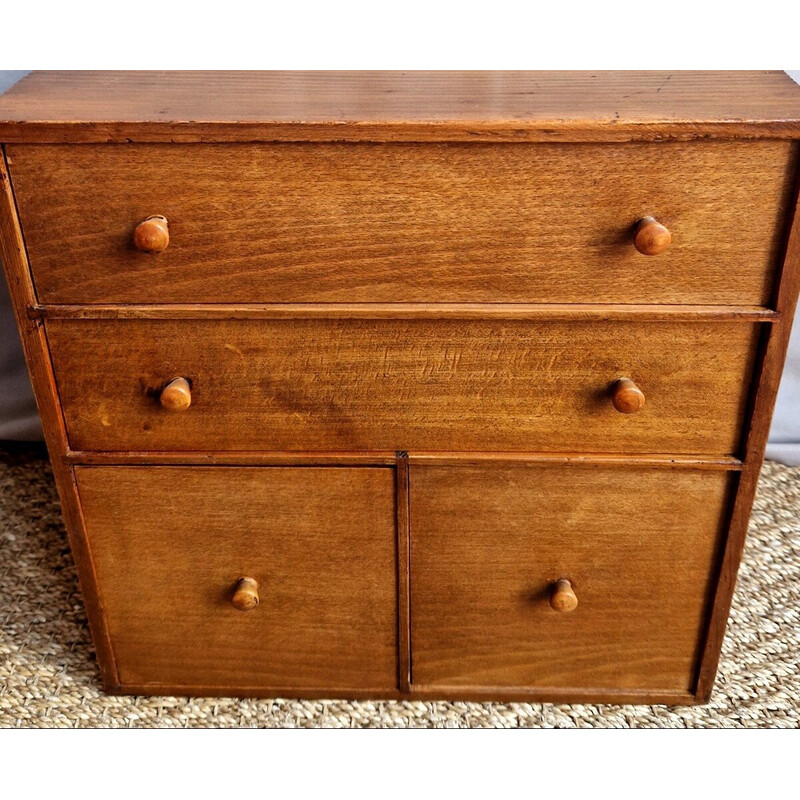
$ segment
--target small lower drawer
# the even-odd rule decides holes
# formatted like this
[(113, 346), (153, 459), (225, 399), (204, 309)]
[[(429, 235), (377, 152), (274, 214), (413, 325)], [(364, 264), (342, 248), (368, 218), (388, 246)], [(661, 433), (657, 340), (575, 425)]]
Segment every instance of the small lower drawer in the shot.
[[(524, 451), (730, 454), (738, 449), (760, 324), (741, 322), (650, 322), (290, 319), (286, 320), (52, 320), (47, 321), (47, 333), (71, 447), (77, 450), (124, 451), (293, 450)], [(634, 379), (647, 399), (638, 414), (619, 413), (612, 405), (611, 390), (621, 376)], [(175, 377), (184, 377), (191, 389), (191, 405), (181, 412), (166, 410), (159, 401), (162, 390)]]
[(737, 475), (728, 472), (657, 469), (519, 466), (447, 467), (412, 465), (410, 479), (412, 680), (418, 688), (514, 688), (692, 692), (726, 523), (729, 494)]
[(396, 557), (394, 475), (392, 468), (284, 467), (77, 467), (76, 476), (120, 684), (158, 691), (160, 686), (213, 693), (256, 691), (274, 693), (318, 690), (341, 694), (351, 690), (385, 692), (397, 687)]

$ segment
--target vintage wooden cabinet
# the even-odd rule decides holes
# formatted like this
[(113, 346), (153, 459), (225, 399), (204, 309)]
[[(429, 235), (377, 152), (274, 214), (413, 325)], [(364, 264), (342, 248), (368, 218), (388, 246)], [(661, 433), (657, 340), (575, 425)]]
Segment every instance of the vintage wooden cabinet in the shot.
[(784, 73), (89, 73), (33, 73), (0, 99), (0, 243), (106, 688), (112, 692), (197, 694), (684, 702), (705, 701), (711, 691), (800, 283), (800, 225), (797, 221), (800, 91)]

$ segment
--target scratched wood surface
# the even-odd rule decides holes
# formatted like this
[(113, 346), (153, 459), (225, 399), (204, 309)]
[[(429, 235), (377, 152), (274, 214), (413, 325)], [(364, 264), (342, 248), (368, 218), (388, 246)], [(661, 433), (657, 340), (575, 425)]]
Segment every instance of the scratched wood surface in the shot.
[[(7, 152), (40, 303), (476, 302), (766, 304), (770, 299), (798, 153), (793, 141), (673, 144), (588, 145), (382, 145), (312, 144), (184, 146), (8, 146)], [(648, 258), (632, 246), (635, 222), (652, 214), (672, 230), (672, 245), (664, 254)], [(156, 256), (133, 248), (133, 231), (142, 220), (157, 213), (169, 220), (170, 246)]]
[[(397, 681), (396, 562), (394, 470), (390, 468), (286, 468), (77, 467), (76, 472), (90, 546), (102, 591), (114, 654), (122, 683), (246, 686), (305, 689), (396, 689)], [(252, 611), (240, 612), (230, 603), (234, 585), (244, 576), (257, 580), (260, 603)]]
[[(0, 100), (0, 136), (11, 177), (0, 163), (0, 242), (106, 685), (109, 691), (257, 695), (691, 702), (709, 698), (798, 290), (798, 226), (785, 241), (794, 205), (800, 131), (800, 89), (782, 72), (724, 73), (340, 73), (36, 72)], [(666, 253), (646, 258), (633, 248), (634, 222), (653, 215), (672, 237)], [(168, 219), (169, 246), (157, 256), (132, 247), (136, 225), (159, 213)], [(641, 412), (625, 416), (612, 410), (610, 387), (620, 377), (631, 377), (647, 398)], [(188, 379), (192, 405), (176, 414), (159, 405), (160, 388), (179, 375)], [(235, 582), (246, 575), (257, 579), (260, 605), (244, 614), (230, 604)], [(579, 606), (562, 615), (550, 609), (547, 591), (560, 578), (570, 579)]]
[[(446, 450), (458, 451), (529, 450), (732, 454), (737, 449), (760, 324), (736, 322), (676, 323), (529, 323), (517, 321), (299, 320), (185, 322), (164, 320), (48, 320), (46, 326), (71, 447), (78, 450)], [(633, 378), (646, 394), (646, 406), (638, 414), (622, 415), (611, 406), (610, 387), (623, 375)], [(185, 412), (169, 412), (159, 404), (159, 390), (177, 375), (189, 379), (193, 405)]]
[(790, 78), (781, 71), (677, 71), (357, 71), (209, 72), (175, 71), (49, 71), (33, 73), (15, 86), (0, 100), (0, 141), (112, 141), (341, 140), (532, 140), (537, 141), (602, 139), (613, 141), (720, 136), (800, 136), (800, 92)]
[[(410, 464), (411, 597), (412, 676), (416, 686), (559, 687), (605, 689), (693, 690), (719, 554), (724, 537), (725, 515), (734, 478), (730, 473), (646, 470), (577, 470), (519, 465), (473, 467)], [(579, 604), (573, 612), (558, 613), (549, 606), (552, 585), (562, 577), (571, 580)]]

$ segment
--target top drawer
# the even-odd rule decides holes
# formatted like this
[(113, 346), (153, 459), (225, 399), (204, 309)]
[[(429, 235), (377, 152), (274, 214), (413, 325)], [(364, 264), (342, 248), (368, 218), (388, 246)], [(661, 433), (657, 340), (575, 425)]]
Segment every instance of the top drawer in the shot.
[[(47, 303), (324, 302), (579, 302), (767, 305), (796, 165), (796, 144), (778, 141), (598, 144), (359, 144), (19, 145), (6, 148), (39, 301)], [(632, 232), (637, 219), (652, 214), (672, 230), (673, 242), (664, 254), (649, 258), (633, 249)], [(150, 215), (164, 215), (169, 221), (170, 246), (158, 256), (139, 252), (132, 245), (133, 228)]]

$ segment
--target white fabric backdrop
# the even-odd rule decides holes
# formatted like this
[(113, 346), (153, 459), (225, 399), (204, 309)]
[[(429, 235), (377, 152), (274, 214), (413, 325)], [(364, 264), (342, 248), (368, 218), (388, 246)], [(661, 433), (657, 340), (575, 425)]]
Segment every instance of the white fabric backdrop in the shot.
[[(0, 279), (0, 439), (38, 439), (42, 435), (4, 283)], [(796, 321), (772, 427), (767, 456), (787, 463), (800, 464), (800, 321)], [(0, 94), (27, 73), (26, 71), (0, 71)], [(788, 72), (800, 84), (800, 70)]]

